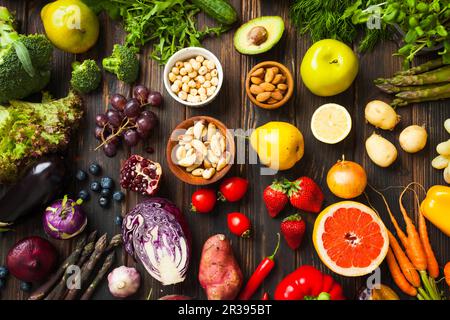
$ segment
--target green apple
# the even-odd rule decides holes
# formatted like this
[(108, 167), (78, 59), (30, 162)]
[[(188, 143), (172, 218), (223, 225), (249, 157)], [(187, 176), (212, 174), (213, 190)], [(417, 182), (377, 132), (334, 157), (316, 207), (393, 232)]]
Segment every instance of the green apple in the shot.
[(340, 93), (348, 89), (354, 80), (358, 72), (358, 58), (349, 46), (339, 41), (332, 39), (325, 39), (317, 42), (310, 47), (303, 58), (301, 65), (301, 77), (307, 88), (316, 95), (321, 96), (332, 96)]

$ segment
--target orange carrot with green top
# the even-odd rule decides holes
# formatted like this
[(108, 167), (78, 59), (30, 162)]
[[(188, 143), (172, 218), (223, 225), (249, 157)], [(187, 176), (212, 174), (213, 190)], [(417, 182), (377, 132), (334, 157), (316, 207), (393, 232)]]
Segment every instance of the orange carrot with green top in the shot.
[(400, 268), (391, 249), (392, 248), (389, 248), (387, 253), (386, 260), (392, 277), (394, 281), (401, 291), (408, 295), (413, 296), (417, 296), (418, 293), (416, 288), (411, 285), (405, 277)]

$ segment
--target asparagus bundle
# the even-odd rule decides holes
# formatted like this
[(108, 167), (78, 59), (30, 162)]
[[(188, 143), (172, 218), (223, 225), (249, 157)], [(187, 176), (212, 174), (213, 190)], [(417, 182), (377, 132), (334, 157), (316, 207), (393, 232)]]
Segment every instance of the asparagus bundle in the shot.
[(115, 253), (113, 250), (107, 257), (103, 265), (96, 276), (92, 282), (83, 294), (80, 300), (88, 300), (91, 298), (97, 287), (103, 279), (111, 267), (114, 262), (115, 258)]
[(440, 100), (450, 98), (450, 65), (444, 65), (442, 59), (436, 59), (402, 72), (398, 72), (393, 78), (381, 78), (374, 80), (375, 85), (384, 92), (391, 94), (395, 94), (395, 98), (390, 105), (394, 107), (407, 105), (411, 103)]

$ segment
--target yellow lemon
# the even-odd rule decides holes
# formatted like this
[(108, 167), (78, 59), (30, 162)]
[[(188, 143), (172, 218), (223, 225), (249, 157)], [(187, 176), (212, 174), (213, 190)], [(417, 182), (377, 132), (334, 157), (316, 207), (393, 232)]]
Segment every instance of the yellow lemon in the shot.
[(92, 10), (80, 0), (58, 0), (45, 5), (41, 12), (41, 16), (46, 34), (49, 39), (57, 48), (70, 53), (82, 53), (88, 51), (97, 41), (99, 34), (99, 23), (98, 18)]
[(264, 125), (259, 127), (251, 133), (250, 142), (252, 147), (257, 153), (260, 159), (261, 163), (275, 170), (286, 170), (291, 168), (303, 157), (304, 151), (304, 143), (303, 136), (299, 129), (291, 124), (284, 122), (269, 122)]

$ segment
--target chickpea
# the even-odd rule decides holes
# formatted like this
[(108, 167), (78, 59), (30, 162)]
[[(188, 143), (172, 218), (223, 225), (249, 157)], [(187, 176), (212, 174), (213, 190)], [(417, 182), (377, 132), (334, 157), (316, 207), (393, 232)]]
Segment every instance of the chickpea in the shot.
[(196, 80), (198, 83), (203, 84), (205, 81), (205, 77), (201, 75), (197, 77)]
[(176, 76), (175, 74), (171, 72), (172, 73), (169, 73), (168, 77), (170, 82), (174, 82), (176, 80)]
[(201, 95), (199, 95), (199, 97), (202, 102), (208, 99), (207, 95), (205, 94)]
[(214, 86), (212, 86), (206, 89), (207, 93), (207, 95), (208, 97), (214, 94), (214, 93), (216, 89), (216, 87)]
[(202, 63), (203, 64), (201, 65), (206, 67), (209, 60), (205, 59)]
[(186, 100), (188, 95), (186, 92), (182, 91), (178, 92), (178, 97), (183, 100)]
[(213, 77), (211, 80), (211, 84), (215, 86), (217, 86), (219, 82), (219, 79), (217, 77)]
[(194, 70), (198, 70), (201, 66), (202, 65), (198, 62), (194, 60), (191, 64)]
[(205, 75), (208, 71), (208, 69), (204, 66), (203, 66), (199, 68), (198, 73), (199, 74), (201, 75)]
[(175, 65), (175, 67), (180, 68), (184, 66), (184, 63), (181, 61), (177, 61)]
[(196, 82), (194, 80), (190, 80), (188, 83), (188, 86), (191, 88), (195, 88), (196, 86)]
[(206, 89), (203, 87), (202, 87), (198, 89), (198, 93), (201, 97), (201, 95), (206, 95)]
[(173, 85), (172, 83), (171, 89), (174, 93), (178, 93), (180, 90), (180, 88), (174, 83)]
[(201, 63), (204, 61), (204, 57), (202, 56), (198, 56), (194, 59), (198, 62)]
[(211, 87), (211, 82), (209, 81), (205, 81), (203, 85), (204, 88), (208, 88)]
[(182, 80), (182, 76), (181, 75), (177, 75), (176, 78), (176, 79), (181, 81)]
[(187, 101), (190, 102), (194, 102), (192, 101), (193, 99), (193, 95), (189, 94), (187, 96)]
[(198, 90), (194, 88), (192, 88), (189, 93), (194, 96), (196, 96), (198, 94)]
[(212, 71), (210, 72), (212, 77), (218, 77), (218, 73), (217, 69), (212, 69), (214, 70), (210, 70)]
[(195, 88), (197, 89), (201, 88), (201, 84), (198, 82), (196, 82), (196, 84)]
[(215, 63), (212, 61), (208, 60), (207, 64), (206, 62), (206, 67), (210, 70), (216, 69), (215, 68)]
[(197, 77), (197, 71), (193, 70), (195, 71), (190, 72), (188, 75), (190, 78), (194, 78)]
[(186, 75), (182, 77), (182, 82), (184, 83), (188, 83), (190, 79), (187, 75)]
[(188, 72), (187, 71), (185, 67), (183, 67), (180, 69), (180, 73), (182, 76), (187, 75)]
[(193, 103), (197, 103), (200, 102), (200, 97), (198, 96), (192, 96), (192, 101)]
[(184, 63), (184, 67), (188, 73), (192, 72), (193, 70), (192, 66), (189, 62), (185, 62), (187, 63)]
[(177, 86), (179, 88), (183, 87), (182, 86), (182, 82), (181, 81), (177, 79), (173, 84)]
[(187, 83), (183, 83), (182, 88), (182, 90), (186, 92), (186, 93), (189, 92), (190, 89)]
[(189, 62), (192, 66), (194, 62), (195, 64), (196, 60), (194, 58), (190, 58), (192, 59), (189, 59)]
[(209, 81), (212, 79), (211, 73), (207, 73), (205, 76), (205, 78), (208, 82)]

